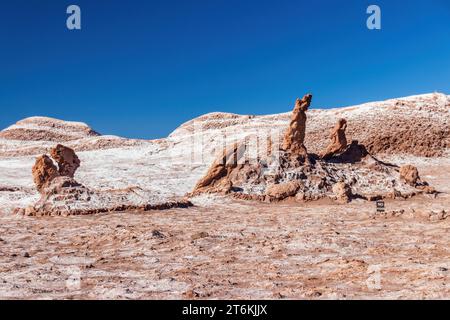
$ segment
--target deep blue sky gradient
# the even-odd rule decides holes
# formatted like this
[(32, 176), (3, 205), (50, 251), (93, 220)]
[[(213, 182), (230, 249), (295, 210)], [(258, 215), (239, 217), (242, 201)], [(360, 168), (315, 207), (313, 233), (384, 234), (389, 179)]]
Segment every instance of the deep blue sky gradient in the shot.
[[(437, 91), (450, 94), (450, 1), (446, 0), (340, 0), (295, 1), (273, 0), (160, 0), (156, 1), (122, 0), (17, 0), (0, 2), (0, 129), (26, 117), (39, 115), (86, 122), (101, 133), (140, 138), (156, 138), (165, 136), (183, 122), (207, 112), (220, 111), (247, 114), (263, 114), (284, 112), (291, 109), (296, 97), (308, 92), (314, 93), (313, 108), (325, 108), (356, 104), (369, 101)], [(382, 31), (371, 31), (366, 28), (366, 7), (376, 3), (382, 8)], [(66, 30), (66, 7), (77, 3), (82, 9), (82, 31)]]

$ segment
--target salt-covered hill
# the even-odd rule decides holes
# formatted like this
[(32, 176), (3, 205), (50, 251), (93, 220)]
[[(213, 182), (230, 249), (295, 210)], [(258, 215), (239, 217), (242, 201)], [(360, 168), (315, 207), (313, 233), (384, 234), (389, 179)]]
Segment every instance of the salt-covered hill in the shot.
[[(250, 135), (264, 138), (268, 135), (280, 135), (287, 126), (289, 113), (261, 116), (246, 116), (222, 113), (212, 113), (192, 120), (179, 127), (167, 139), (153, 140), (136, 140), (110, 136), (101, 136), (85, 124), (40, 117), (28, 118), (0, 132), (0, 212), (11, 212), (14, 208), (26, 206), (36, 201), (39, 196), (32, 181), (31, 172), (36, 156), (45, 153), (58, 142), (75, 149), (81, 161), (81, 166), (74, 177), (82, 184), (95, 190), (139, 190), (139, 198), (159, 202), (182, 196), (191, 191), (197, 181), (204, 175), (218, 152), (228, 145)], [(314, 109), (314, 100), (308, 114), (306, 144), (309, 151), (315, 153), (324, 148), (329, 141), (328, 132), (339, 118), (346, 118), (348, 123), (347, 136), (349, 141), (355, 139), (366, 146), (370, 153), (389, 156), (409, 155), (431, 157), (448, 157), (450, 145), (450, 96), (435, 93), (335, 109)], [(293, 106), (286, 106), (287, 111)]]
[[(373, 154), (383, 153), (394, 154), (404, 153), (413, 155), (430, 157), (443, 155), (450, 146), (450, 96), (435, 93), (388, 100), (347, 107), (330, 109), (314, 109), (314, 98), (312, 104), (313, 108), (308, 111), (307, 134), (305, 143), (309, 151), (316, 153), (327, 145), (329, 129), (333, 127), (339, 118), (346, 118), (348, 123), (347, 136), (349, 141), (355, 139), (366, 146), (369, 152)], [(278, 130), (285, 130), (291, 112), (287, 113), (262, 116), (248, 116), (224, 113), (211, 113), (192, 120), (182, 125), (171, 134), (171, 138), (185, 137), (198, 132), (198, 128), (202, 128), (206, 131), (215, 133), (219, 131), (228, 135), (271, 132)]]
[(62, 143), (80, 151), (113, 148), (128, 146), (135, 146), (141, 143), (139, 140), (121, 138), (116, 136), (105, 136), (101, 135), (84, 123), (78, 122), (65, 121), (46, 117), (31, 117), (21, 120), (0, 132), (0, 157), (11, 157), (42, 154), (57, 143)]
[(85, 123), (65, 121), (44, 117), (32, 117), (19, 121), (13, 125), (5, 129), (0, 132), (0, 138), (9, 140), (32, 141), (56, 141), (56, 142), (77, 140), (94, 136), (99, 136), (99, 134), (93, 130), (87, 125)]

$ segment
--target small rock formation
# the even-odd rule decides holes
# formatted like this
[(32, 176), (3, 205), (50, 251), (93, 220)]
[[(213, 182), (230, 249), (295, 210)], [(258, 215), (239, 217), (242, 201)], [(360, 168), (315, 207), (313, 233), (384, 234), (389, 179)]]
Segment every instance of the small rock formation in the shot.
[(322, 159), (328, 159), (339, 153), (344, 152), (347, 146), (347, 141), (345, 131), (347, 127), (347, 123), (345, 119), (340, 119), (332, 130), (330, 136), (331, 142), (326, 149), (319, 154)]
[(428, 194), (433, 194), (436, 196), (438, 192), (425, 181), (421, 181), (418, 170), (415, 166), (409, 165), (405, 165), (400, 167), (399, 171), (400, 175), (400, 179), (402, 180), (409, 185), (418, 189), (422, 191), (423, 193)]
[(46, 186), (47, 187), (53, 179), (59, 176), (58, 169), (54, 164), (51, 158), (46, 155), (41, 155), (43, 156), (38, 157), (32, 169), (33, 180), (37, 189), (41, 194), (44, 190)]
[(298, 181), (290, 181), (290, 182), (278, 184), (273, 184), (268, 186), (266, 192), (266, 196), (268, 196), (270, 201), (271, 200), (277, 200), (284, 199), (290, 197), (295, 196), (297, 192), (302, 186), (302, 184)]
[(407, 183), (412, 186), (416, 186), (420, 180), (419, 174), (417, 168), (411, 165), (405, 165), (401, 167), (400, 167), (399, 171), (401, 179), (402, 179)]
[(332, 188), (333, 194), (335, 195), (337, 203), (342, 203), (344, 204), (350, 202), (352, 196), (352, 192), (350, 187), (345, 183), (343, 182), (339, 182), (335, 184), (334, 184)]
[(227, 177), (231, 172), (231, 171), (237, 167), (245, 151), (245, 145), (236, 143), (231, 146), (224, 149), (220, 157), (217, 158), (206, 174), (197, 184), (194, 189), (193, 194), (204, 193), (228, 193), (232, 187), (232, 183)]
[(78, 157), (75, 153), (73, 149), (64, 146), (59, 143), (56, 147), (52, 148), (51, 152), (51, 156), (58, 164), (59, 169), (59, 173), (61, 176), (65, 176), (73, 178), (76, 171), (80, 165), (80, 161)]
[(45, 189), (49, 186), (54, 179), (61, 176), (66, 177), (73, 178), (76, 171), (80, 165), (80, 160), (72, 149), (59, 144), (51, 150), (51, 157), (57, 162), (58, 166), (57, 168), (53, 161), (49, 156), (45, 155), (38, 157), (32, 170), (33, 179), (37, 189), (41, 194), (46, 193)]
[(297, 98), (295, 106), (293, 110), (290, 122), (288, 129), (284, 136), (282, 147), (282, 151), (283, 150), (289, 153), (293, 156), (301, 156), (306, 161), (308, 161), (307, 150), (304, 144), (306, 129), (306, 122), (307, 118), (306, 113), (310, 105), (312, 98), (312, 94), (306, 94), (301, 100)]

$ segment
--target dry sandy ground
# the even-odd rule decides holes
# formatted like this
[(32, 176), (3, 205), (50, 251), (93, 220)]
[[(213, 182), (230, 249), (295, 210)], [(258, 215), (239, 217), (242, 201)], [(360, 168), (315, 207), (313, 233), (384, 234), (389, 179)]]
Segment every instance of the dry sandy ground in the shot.
[(375, 204), (367, 202), (354, 202), (348, 205), (338, 205), (330, 203), (288, 204), (265, 204), (204, 197), (196, 199), (194, 208), (142, 213), (122, 213), (75, 217), (26, 218), (7, 215), (0, 216), (0, 299), (167, 299), (190, 298), (225, 299), (252, 298), (256, 299), (305, 298), (317, 299), (388, 298), (450, 298), (450, 218), (434, 221), (421, 217), (420, 213), (450, 209), (450, 166), (435, 165), (419, 168), (424, 177), (435, 177), (428, 181), (443, 193), (436, 199), (423, 197), (412, 200), (387, 202), (387, 210), (406, 210), (400, 217), (374, 216)]

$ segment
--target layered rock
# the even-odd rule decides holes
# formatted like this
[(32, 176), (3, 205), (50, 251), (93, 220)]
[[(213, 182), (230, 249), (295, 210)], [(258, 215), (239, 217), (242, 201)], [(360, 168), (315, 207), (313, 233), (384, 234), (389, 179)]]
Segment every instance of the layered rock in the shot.
[(344, 119), (340, 119), (335, 126), (331, 131), (330, 137), (331, 141), (327, 148), (319, 154), (322, 159), (328, 159), (339, 153), (343, 152), (347, 146), (347, 141), (345, 133), (347, 126), (347, 121)]
[(0, 138), (11, 140), (28, 141), (40, 141), (67, 142), (83, 138), (99, 136), (99, 133), (96, 132), (84, 123), (78, 122), (64, 121), (46, 117), (31, 117), (22, 120), (0, 132)]

